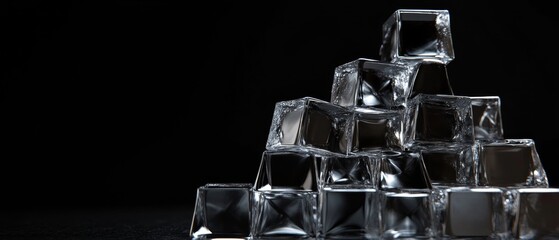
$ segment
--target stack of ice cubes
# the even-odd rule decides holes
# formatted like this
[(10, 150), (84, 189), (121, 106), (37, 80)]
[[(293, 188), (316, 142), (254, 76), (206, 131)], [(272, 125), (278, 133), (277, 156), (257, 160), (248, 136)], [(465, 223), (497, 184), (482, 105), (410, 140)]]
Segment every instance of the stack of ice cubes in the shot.
[(454, 58), (448, 10), (401, 9), (394, 12), (383, 25), (383, 42), (380, 48), (380, 60), (360, 58), (335, 68), (330, 101), (309, 97), (277, 102), (267, 142), (255, 184), (208, 184), (199, 188), (190, 235), (195, 239), (226, 237), (260, 239), (288, 238), (347, 239), (444, 238), (523, 239), (559, 238), (559, 189), (550, 187), (532, 139), (504, 139), (499, 96), (458, 96), (453, 93), (446, 68)]

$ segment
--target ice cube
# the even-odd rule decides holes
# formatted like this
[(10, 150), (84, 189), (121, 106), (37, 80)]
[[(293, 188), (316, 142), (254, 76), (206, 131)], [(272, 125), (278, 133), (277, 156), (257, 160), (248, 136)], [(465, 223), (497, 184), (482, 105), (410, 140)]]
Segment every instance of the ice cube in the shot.
[(546, 173), (541, 163), (533, 139), (505, 139), (505, 140), (487, 143), (488, 142), (479, 142), (478, 166), (479, 184), (483, 186), (516, 187), (549, 187)]
[(374, 188), (378, 186), (379, 178), (378, 174), (380, 165), (380, 154), (372, 155), (351, 155), (333, 154), (322, 159), (321, 164), (321, 186), (344, 185), (354, 185), (367, 186)]
[(506, 239), (508, 233), (506, 223), (506, 217), (503, 194), (503, 191), (497, 188), (467, 187), (458, 187), (456, 188), (438, 189), (433, 194), (433, 204), (435, 211), (435, 226), (437, 226), (437, 236), (444, 238), (451, 238), (455, 237), (462, 238), (470, 238), (474, 237), (494, 239)]
[(303, 146), (335, 152), (341, 152), (339, 138), (340, 133), (345, 127), (345, 122), (349, 113), (345, 108), (330, 103), (322, 100), (310, 97), (305, 97), (299, 99), (284, 101), (276, 103), (274, 114), (266, 146), (267, 149), (271, 149), (288, 148), (294, 146)]
[(424, 189), (431, 189), (431, 185), (423, 162), (418, 152), (402, 151), (382, 151), (381, 173), (380, 171), (381, 179), (381, 189), (386, 190)]
[(404, 142), (409, 146), (415, 143), (434, 143), (438, 142), (447, 143), (474, 143), (471, 101), (468, 97), (457, 96), (439, 95), (419, 94), (410, 101), (410, 106), (406, 110), (404, 118), (405, 118)]
[(496, 96), (481, 96), (477, 97), (470, 97), (472, 105), (472, 112), (475, 136), (475, 140), (485, 140), (489, 141), (496, 140), (500, 140), (504, 139), (503, 134), (503, 127), (502, 125), (500, 97)]
[(415, 145), (412, 149), (420, 152), (422, 160), (425, 165), (430, 181), (433, 186), (459, 186), (468, 185), (472, 186), (477, 184), (475, 170), (476, 168), (474, 158), (474, 145), (470, 144), (436, 144), (434, 145)]
[(331, 94), (331, 103), (346, 107), (371, 107), (388, 108), (403, 107), (409, 93), (410, 79), (416, 74), (410, 66), (381, 62), (372, 59), (361, 58), (337, 67), (335, 71)]
[(430, 191), (408, 191), (406, 192), (383, 192), (381, 199), (381, 203), (380, 207), (382, 214), (381, 218), (382, 224), (382, 236), (387, 239), (406, 238), (429, 238), (433, 236), (432, 215), (430, 197)]
[(403, 127), (402, 123), (403, 117), (403, 111), (378, 109), (354, 108), (346, 125), (347, 127), (342, 137), (341, 143), (347, 143), (348, 152), (362, 152), (393, 149), (394, 150), (403, 150), (403, 141), (402, 137)]
[(430, 61), (426, 60), (426, 61), (419, 62), (411, 67), (413, 72), (414, 72), (409, 92), (408, 97), (411, 98), (415, 97), (418, 93), (429, 94), (454, 95), (449, 79), (446, 65), (442, 63), (434, 61)]
[(516, 199), (515, 210), (512, 221), (512, 234), (515, 239), (559, 239), (559, 221), (557, 221), (559, 214), (559, 188), (530, 188), (528, 189), (518, 189), (516, 192)]
[(380, 216), (378, 207), (379, 191), (369, 188), (350, 188), (339, 186), (330, 186), (323, 189), (321, 193), (319, 223), (319, 236), (325, 239), (371, 239), (379, 236), (380, 220)]
[(267, 150), (263, 153), (259, 170), (254, 187), (257, 190), (270, 190), (274, 189), (279, 190), (293, 190), (316, 191), (318, 190), (318, 170), (317, 161), (313, 153), (300, 150), (293, 149), (289, 150)]
[(228, 183), (224, 184), (208, 184), (198, 188), (195, 207), (190, 232), (190, 236), (194, 239), (219, 238), (223, 237), (232, 238), (244, 238), (249, 236), (250, 232), (250, 202), (251, 184), (243, 184)]
[(398, 9), (383, 23), (383, 41), (380, 50), (381, 60), (389, 62), (414, 61), (427, 59), (439, 61), (446, 64), (454, 59), (454, 52), (453, 48), (450, 24), (450, 18), (448, 10), (406, 9)]
[(317, 218), (317, 192), (301, 191), (265, 190), (256, 190), (254, 193), (254, 207), (252, 213), (252, 219), (251, 232), (252, 236), (258, 239), (275, 238), (281, 237), (290, 239), (307, 238), (316, 236)]

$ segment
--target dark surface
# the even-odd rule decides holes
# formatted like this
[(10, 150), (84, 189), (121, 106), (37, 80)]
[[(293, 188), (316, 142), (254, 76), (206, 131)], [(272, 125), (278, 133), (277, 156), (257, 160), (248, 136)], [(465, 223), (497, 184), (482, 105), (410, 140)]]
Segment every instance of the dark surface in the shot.
[(0, 221), (0, 239), (7, 240), (28, 240), (89, 239), (102, 239), (167, 240), (189, 239), (189, 233), (192, 214), (192, 209), (183, 207), (168, 207), (138, 207), (82, 208), (58, 208), (26, 210), (2, 214)]
[(22, 0), (0, 2), (0, 27), (3, 43), (0, 47), (0, 192), (3, 202), (0, 209), (27, 209), (28, 224), (2, 225), (3, 235), (49, 236), (54, 239), (65, 238), (75, 232), (82, 238), (126, 238), (160, 231), (172, 237), (180, 235), (181, 223), (133, 225), (132, 230), (126, 228), (126, 221), (103, 221), (120, 214), (119, 209), (100, 217), (100, 224), (88, 221), (88, 214), (75, 212), (78, 221), (63, 220), (71, 223), (69, 227), (58, 223), (57, 214), (40, 214), (58, 208), (75, 209), (181, 205), (192, 208), (197, 187), (209, 183), (232, 182), (254, 183), (276, 102), (308, 96), (329, 100), (335, 67), (362, 57), (377, 59), (382, 37), (382, 24), (397, 8), (449, 9), (456, 58), (447, 68), (453, 92), (459, 95), (497, 95), (501, 97), (505, 138), (533, 138), (552, 186), (559, 186), (559, 174), (554, 145), (559, 141), (556, 59), (554, 52), (557, 42), (555, 8), (545, 1), (494, 4), (483, 1), (388, 1), (306, 4), (298, 3), (254, 4), (234, 2), (200, 2), (195, 6), (185, 2), (139, 0), (93, 1), (56, 1)]

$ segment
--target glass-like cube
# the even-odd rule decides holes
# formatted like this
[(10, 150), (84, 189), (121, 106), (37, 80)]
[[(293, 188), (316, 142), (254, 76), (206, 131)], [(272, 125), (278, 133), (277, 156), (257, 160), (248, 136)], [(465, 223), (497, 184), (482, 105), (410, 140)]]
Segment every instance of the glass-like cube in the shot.
[(306, 97), (298, 99), (276, 103), (274, 113), (266, 146), (267, 149), (275, 149), (296, 146), (303, 146), (335, 152), (340, 152), (339, 139), (340, 129), (345, 129), (345, 122), (349, 113), (344, 108), (325, 101), (310, 97)]
[(413, 78), (411, 86), (409, 92), (409, 98), (412, 98), (421, 93), (425, 94), (429, 94), (454, 95), (449, 79), (446, 65), (442, 63), (434, 61), (423, 61), (414, 65), (413, 70), (415, 74)]
[(362, 155), (351, 155), (333, 154), (322, 158), (321, 165), (320, 178), (321, 186), (344, 185), (352, 185), (369, 186), (373, 188), (378, 186), (378, 176), (380, 161), (380, 154)]
[(316, 191), (318, 190), (318, 170), (317, 161), (313, 153), (303, 151), (289, 150), (267, 150), (263, 153), (258, 175), (254, 187), (257, 190), (293, 190)]
[(419, 94), (410, 101), (410, 106), (406, 109), (405, 116), (405, 126), (404, 141), (408, 146), (414, 143), (462, 143), (466, 144), (474, 142), (471, 100), (467, 97), (443, 95), (437, 95)]
[(378, 109), (354, 108), (354, 109), (348, 122), (347, 127), (342, 137), (341, 143), (347, 143), (348, 152), (364, 152), (380, 150), (389, 150), (387, 149), (399, 150), (403, 150), (403, 141), (402, 137), (403, 127), (402, 122), (403, 115), (402, 111)]
[(250, 231), (250, 212), (251, 206), (250, 197), (252, 184), (242, 184), (228, 183), (226, 184), (208, 184), (198, 188), (195, 208), (190, 231), (190, 236), (194, 239), (219, 238), (242, 238), (249, 237)]
[(533, 139), (506, 139), (504, 140), (490, 143), (482, 142), (479, 143), (478, 163), (479, 184), (483, 186), (516, 187), (548, 187), (549, 185), (545, 170), (541, 164)]
[(383, 192), (381, 199), (380, 207), (382, 214), (381, 220), (382, 224), (382, 235), (385, 239), (408, 238), (418, 239), (431, 238), (433, 234), (432, 217), (433, 217), (431, 208), (430, 195), (430, 191), (410, 191), (406, 192)]
[(503, 132), (503, 127), (502, 125), (500, 97), (496, 96), (481, 96), (479, 97), (470, 97), (472, 105), (472, 114), (475, 137), (476, 140), (500, 140), (504, 139)]
[(319, 231), (319, 236), (325, 239), (370, 239), (378, 236), (380, 227), (380, 216), (378, 207), (379, 193), (376, 189), (358, 187), (350, 188), (338, 186), (332, 186), (322, 189), (320, 200)]
[(454, 59), (454, 53), (451, 33), (449, 12), (445, 10), (402, 9), (398, 9), (388, 18), (383, 25), (383, 42), (380, 49), (381, 60), (389, 62), (397, 62), (411, 60), (422, 60), (427, 59), (436, 60), (446, 64)]
[(503, 194), (501, 190), (497, 188), (483, 188), (475, 187), (471, 188), (463, 187), (457, 188), (440, 189), (434, 192), (432, 200), (435, 211), (435, 226), (438, 226), (437, 235), (444, 238), (472, 238), (495, 239), (506, 239), (507, 234), (506, 217)]
[(317, 219), (317, 193), (310, 191), (288, 191), (267, 190), (263, 191), (254, 191), (254, 207), (252, 213), (252, 220), (251, 231), (252, 237), (259, 238), (287, 238), (292, 239), (307, 238), (316, 236)]
[(474, 158), (474, 145), (468, 144), (437, 144), (435, 145), (417, 145), (412, 148), (416, 151), (420, 152), (422, 159), (427, 171), (430, 181), (433, 186), (453, 186), (470, 185), (477, 185), (475, 169), (476, 169)]
[(384, 190), (420, 189), (431, 189), (431, 184), (424, 164), (419, 153), (406, 151), (401, 152), (395, 151), (382, 151), (381, 171), (380, 174), (381, 180), (380, 187)]
[(410, 84), (410, 80), (414, 73), (410, 67), (403, 65), (388, 63), (370, 59), (361, 58), (339, 66), (335, 70), (335, 72), (331, 95), (331, 103), (346, 107), (374, 107), (385, 108), (400, 107), (404, 106), (408, 93)]
[(516, 194), (517, 207), (513, 216), (512, 229), (513, 237), (516, 239), (559, 239), (559, 223), (558, 219), (559, 213), (559, 188), (532, 188), (530, 189), (519, 189)]

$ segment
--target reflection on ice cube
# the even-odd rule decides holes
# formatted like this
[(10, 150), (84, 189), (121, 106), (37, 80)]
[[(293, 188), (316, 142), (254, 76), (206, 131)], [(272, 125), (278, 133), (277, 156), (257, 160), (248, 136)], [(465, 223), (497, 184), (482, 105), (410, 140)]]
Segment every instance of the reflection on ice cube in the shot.
[(351, 188), (336, 186), (323, 188), (321, 195), (319, 222), (320, 236), (326, 239), (369, 239), (378, 236), (380, 226), (378, 204), (378, 191), (370, 188)]
[(473, 120), (475, 135), (476, 140), (503, 140), (503, 130), (501, 114), (501, 109), (500, 98), (497, 96), (481, 96), (479, 97), (470, 97), (472, 104), (472, 110)]
[(331, 94), (331, 103), (346, 107), (367, 107), (390, 108), (403, 107), (407, 98), (409, 93), (410, 81), (414, 73), (410, 67), (403, 65), (381, 62), (371, 59), (361, 58), (339, 66), (335, 70)]

